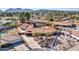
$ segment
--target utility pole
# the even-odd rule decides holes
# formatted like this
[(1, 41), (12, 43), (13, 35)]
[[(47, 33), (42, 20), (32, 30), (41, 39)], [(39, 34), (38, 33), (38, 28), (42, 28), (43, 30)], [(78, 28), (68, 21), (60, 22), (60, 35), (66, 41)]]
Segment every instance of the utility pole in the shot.
[(59, 29), (58, 33), (57, 34), (52, 43), (52, 47), (54, 47), (56, 44), (57, 37), (58, 37), (62, 29)]

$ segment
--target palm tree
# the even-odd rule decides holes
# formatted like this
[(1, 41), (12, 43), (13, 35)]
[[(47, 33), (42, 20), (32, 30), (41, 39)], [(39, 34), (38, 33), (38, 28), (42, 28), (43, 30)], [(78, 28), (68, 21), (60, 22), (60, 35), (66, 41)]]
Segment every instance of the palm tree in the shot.
[(72, 25), (76, 20), (76, 16), (74, 15), (72, 15), (70, 16), (71, 20)]
[(30, 18), (30, 14), (27, 12), (22, 12), (19, 14), (19, 18), (22, 23), (23, 23), (27, 20), (28, 22)]
[(25, 14), (25, 18), (26, 18), (28, 22), (30, 18), (30, 13), (26, 12)]

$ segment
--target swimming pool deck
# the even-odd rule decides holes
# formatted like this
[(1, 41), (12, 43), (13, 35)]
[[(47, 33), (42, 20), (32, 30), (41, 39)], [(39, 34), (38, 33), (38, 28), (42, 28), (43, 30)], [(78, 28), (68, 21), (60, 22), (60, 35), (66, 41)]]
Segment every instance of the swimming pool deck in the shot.
[(17, 51), (28, 51), (29, 49), (23, 44), (20, 45), (13, 48)]
[(24, 35), (22, 35), (23, 39), (29, 47), (33, 49), (34, 48), (42, 48), (38, 45), (40, 44), (37, 44), (36, 40), (35, 42), (34, 40), (32, 37), (28, 37)]

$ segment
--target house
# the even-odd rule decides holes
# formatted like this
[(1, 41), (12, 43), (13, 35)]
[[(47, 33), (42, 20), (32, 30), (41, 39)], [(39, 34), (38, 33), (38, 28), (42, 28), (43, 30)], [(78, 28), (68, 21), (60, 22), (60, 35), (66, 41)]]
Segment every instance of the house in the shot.
[[(32, 35), (33, 25), (32, 23), (28, 22), (26, 23), (24, 23), (20, 26), (18, 27), (22, 30), (22, 34)], [(21, 34), (20, 32), (19, 34)]]
[(64, 30), (75, 29), (76, 29), (76, 24), (73, 24), (69, 22), (54, 22), (54, 26), (58, 28), (62, 27)]
[(7, 23), (13, 23), (13, 21), (11, 20), (0, 20), (1, 25), (2, 24)]
[(4, 30), (6, 28), (4, 26), (0, 26), (0, 31)]
[(75, 37), (79, 37), (79, 30), (70, 30), (71, 32), (70, 31), (71, 35), (77, 36)]
[(23, 30), (25, 34), (33, 34), (37, 32), (42, 33), (51, 33), (57, 31), (52, 27), (47, 26), (35, 27), (34, 28), (33, 23), (24, 23), (20, 26), (18, 27), (21, 28), (22, 32)]
[(54, 22), (55, 25), (60, 26), (70, 26), (72, 24), (68, 22)]
[(9, 34), (4, 36), (3, 36), (0, 38), (1, 44), (12, 43), (19, 40), (20, 38), (18, 35), (14, 34)]

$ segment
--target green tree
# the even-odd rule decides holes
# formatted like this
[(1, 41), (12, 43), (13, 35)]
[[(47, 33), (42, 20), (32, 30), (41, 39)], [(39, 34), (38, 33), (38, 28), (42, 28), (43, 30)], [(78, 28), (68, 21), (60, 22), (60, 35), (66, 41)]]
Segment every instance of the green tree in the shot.
[(30, 17), (30, 13), (26, 12), (20, 12), (19, 17), (20, 20), (23, 24), (25, 21), (29, 21)]

